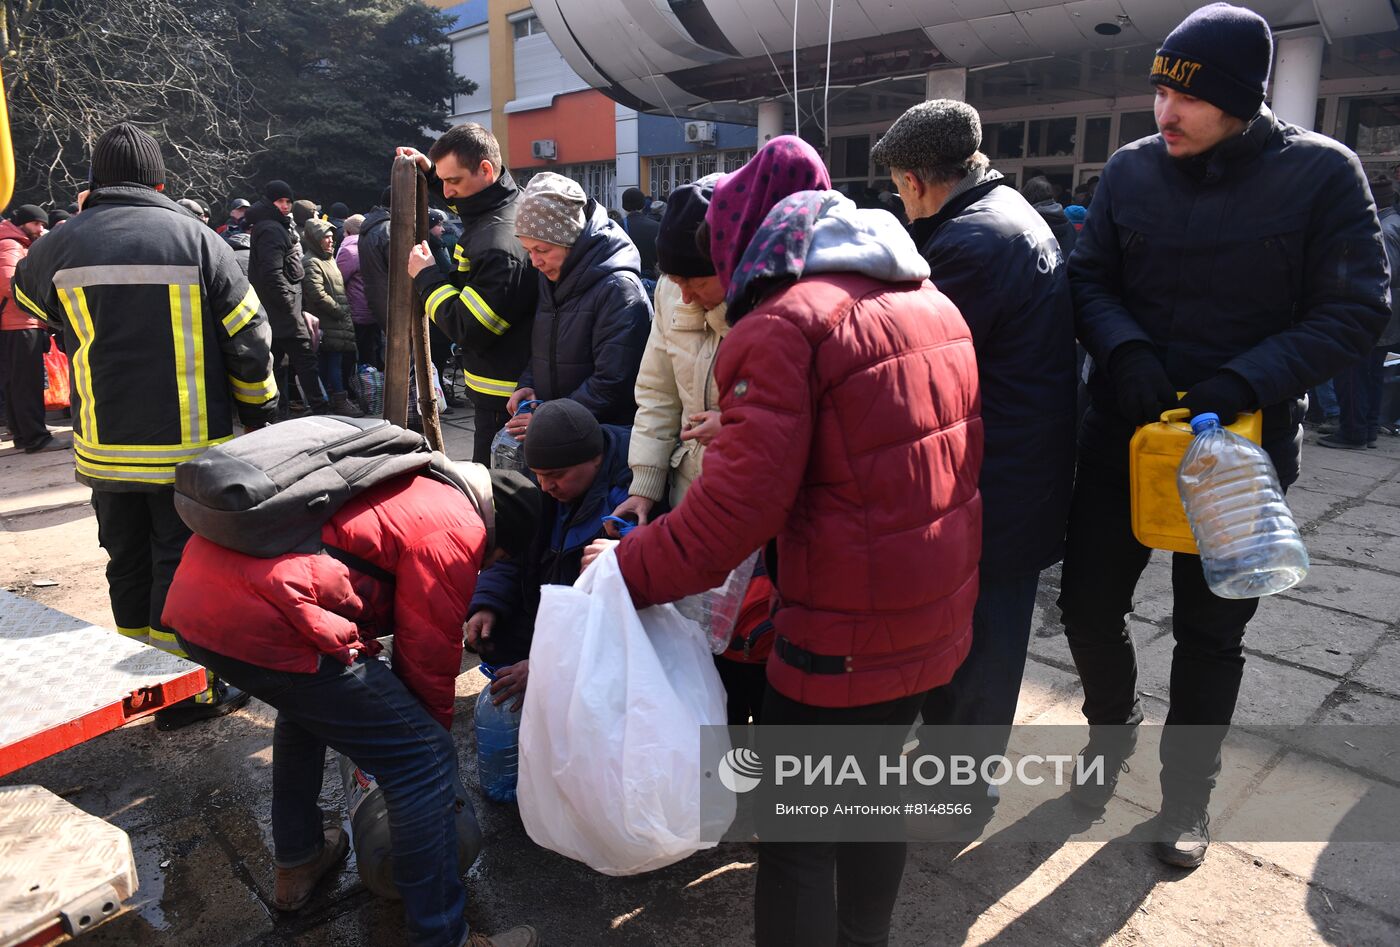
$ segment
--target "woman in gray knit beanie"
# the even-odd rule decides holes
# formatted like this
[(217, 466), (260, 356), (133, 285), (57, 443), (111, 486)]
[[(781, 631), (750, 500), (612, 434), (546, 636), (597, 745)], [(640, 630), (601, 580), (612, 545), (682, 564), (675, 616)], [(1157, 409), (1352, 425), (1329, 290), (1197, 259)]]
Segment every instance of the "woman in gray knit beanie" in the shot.
[(571, 179), (553, 172), (543, 172), (532, 177), (519, 200), (516, 221), (516, 235), (531, 258), (532, 264), (552, 282), (557, 281), (565, 258), (584, 230), (586, 222), (584, 213), (587, 197), (580, 185)]

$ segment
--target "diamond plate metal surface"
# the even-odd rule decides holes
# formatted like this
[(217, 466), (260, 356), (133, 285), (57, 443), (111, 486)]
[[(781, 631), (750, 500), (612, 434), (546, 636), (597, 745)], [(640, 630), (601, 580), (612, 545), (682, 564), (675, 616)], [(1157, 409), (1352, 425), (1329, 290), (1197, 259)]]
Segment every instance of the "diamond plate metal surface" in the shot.
[(61, 725), (122, 700), (135, 691), (199, 670), (197, 665), (17, 595), (0, 590), (0, 682), (0, 748)]
[(65, 906), (94, 895), (110, 885), (122, 901), (137, 890), (137, 875), (130, 842), (124, 831), (80, 810), (40, 786), (0, 787), (0, 947), (19, 943), (55, 922)]

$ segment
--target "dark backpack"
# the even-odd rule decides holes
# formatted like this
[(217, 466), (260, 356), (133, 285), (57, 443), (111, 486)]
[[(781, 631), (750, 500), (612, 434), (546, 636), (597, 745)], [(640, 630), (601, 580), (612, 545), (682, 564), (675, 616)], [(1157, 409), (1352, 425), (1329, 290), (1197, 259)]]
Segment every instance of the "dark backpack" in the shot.
[(320, 528), (353, 497), (387, 480), (418, 472), (455, 486), (472, 501), (487, 528), (488, 549), (494, 542), (494, 520), (488, 473), (477, 465), (456, 465), (430, 447), (424, 437), (381, 419), (311, 416), (278, 423), (209, 449), (196, 459), (177, 465), (175, 472), (175, 507), (190, 530), (219, 545), (252, 556), (269, 558), (292, 552), (322, 552)]

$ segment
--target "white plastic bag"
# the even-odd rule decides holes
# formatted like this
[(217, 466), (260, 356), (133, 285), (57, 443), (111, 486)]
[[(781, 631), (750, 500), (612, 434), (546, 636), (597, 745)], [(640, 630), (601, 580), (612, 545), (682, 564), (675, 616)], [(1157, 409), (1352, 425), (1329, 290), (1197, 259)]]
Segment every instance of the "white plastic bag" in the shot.
[(697, 627), (668, 605), (635, 611), (612, 549), (600, 556), (572, 587), (544, 586), (530, 654), (530, 677), (519, 732), (518, 806), (527, 833), (538, 845), (583, 862), (604, 875), (631, 875), (664, 867), (715, 843), (701, 841), (701, 726), (726, 724), (725, 693), (707, 645)]

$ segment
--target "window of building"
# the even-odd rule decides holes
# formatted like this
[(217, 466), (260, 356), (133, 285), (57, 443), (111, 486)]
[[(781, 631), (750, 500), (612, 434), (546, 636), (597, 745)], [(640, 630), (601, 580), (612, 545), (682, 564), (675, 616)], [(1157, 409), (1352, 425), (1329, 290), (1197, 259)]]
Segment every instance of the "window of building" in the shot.
[(1002, 159), (1021, 158), (1025, 153), (1025, 122), (1005, 122), (992, 124), (984, 129), (984, 152), (992, 159)]
[(531, 15), (513, 22), (514, 39), (520, 40), (532, 35), (541, 34), (545, 32), (537, 16)]
[(871, 137), (867, 134), (842, 137), (832, 139), (830, 161), (832, 178), (838, 180), (851, 178), (863, 180), (868, 179), (870, 172)]
[(1082, 162), (1106, 162), (1110, 152), (1110, 142), (1111, 116), (1098, 116), (1086, 118)]
[(1151, 110), (1134, 112), (1125, 112), (1120, 115), (1120, 128), (1118, 142), (1119, 147), (1156, 133), (1157, 129), (1154, 114)]
[(607, 161), (522, 169), (511, 173), (522, 192), (532, 177), (541, 171), (550, 171), (568, 177), (580, 185), (586, 195), (606, 207), (611, 207), (615, 199), (616, 161)]
[(695, 153), (653, 157), (649, 159), (648, 195), (655, 200), (665, 200), (675, 188), (721, 170), (726, 173), (736, 171), (751, 159), (754, 153), (750, 148), (732, 151)]
[(1077, 117), (1066, 117), (1040, 120), (1029, 122), (1028, 129), (1026, 156), (1031, 157), (1074, 156), (1075, 148)]
[(1386, 156), (1400, 154), (1400, 96), (1395, 95), (1345, 98), (1341, 100), (1341, 110), (1338, 126), (1341, 141), (1361, 156), (1376, 155)]
[(737, 171), (753, 158), (755, 153), (753, 149), (743, 149), (722, 153), (724, 173), (731, 173)]

